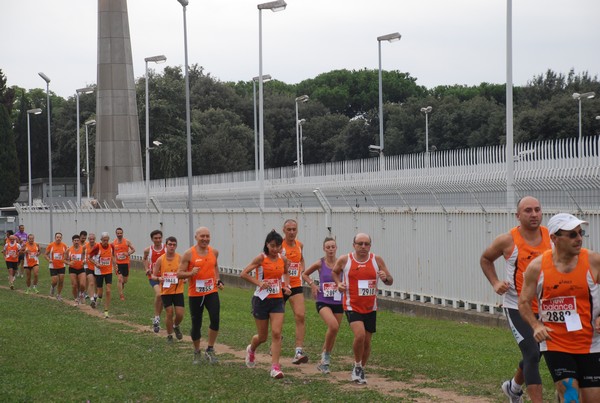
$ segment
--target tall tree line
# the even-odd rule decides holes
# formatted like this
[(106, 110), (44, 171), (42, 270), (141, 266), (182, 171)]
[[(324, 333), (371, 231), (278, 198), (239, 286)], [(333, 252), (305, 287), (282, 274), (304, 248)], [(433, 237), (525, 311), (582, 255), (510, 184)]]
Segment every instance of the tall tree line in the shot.
[[(368, 145), (379, 142), (378, 93), (378, 71), (365, 69), (356, 71), (342, 70), (331, 71), (293, 85), (275, 80), (264, 83), (264, 110), (265, 164), (267, 168), (294, 165), (296, 154), (295, 97), (308, 94), (310, 101), (299, 104), (299, 117), (306, 120), (303, 126), (305, 164), (364, 158), (370, 156)], [(425, 151), (425, 115), (419, 111), (422, 107), (433, 106), (429, 118), (429, 150), (440, 150), (503, 144), (505, 140), (505, 85), (482, 83), (476, 86), (452, 85), (428, 89), (417, 84), (417, 79), (404, 71), (383, 71), (384, 131), (386, 156)], [(254, 106), (252, 82), (222, 82), (196, 64), (190, 67), (191, 122), (193, 175), (201, 175), (254, 169)], [(570, 71), (566, 75), (549, 70), (531, 79), (525, 86), (514, 88), (514, 141), (519, 142), (574, 137), (578, 136), (578, 103), (571, 94), (593, 91), (600, 97), (600, 83), (597, 76)], [(181, 177), (187, 175), (184, 73), (181, 67), (166, 67), (161, 74), (149, 71), (150, 138), (162, 142), (160, 148), (151, 151), (151, 178)], [(7, 113), (4, 123), (0, 112), (0, 137), (8, 148), (14, 147), (16, 158), (12, 172), (21, 182), (27, 182), (27, 109), (42, 107), (43, 115), (31, 116), (32, 158), (32, 177), (47, 177), (47, 143), (46, 95), (43, 89), (7, 88), (0, 69), (0, 101)], [(73, 178), (76, 174), (76, 96), (66, 99), (51, 93), (52, 148), (53, 176)], [(594, 118), (600, 114), (600, 100), (585, 99), (582, 110), (583, 136), (590, 136), (600, 132), (600, 121)], [(96, 94), (80, 95), (81, 169), (85, 166), (85, 130), (83, 122), (95, 116)], [(145, 80), (142, 76), (136, 83), (141, 143), (145, 147)], [(90, 129), (90, 167), (94, 167), (95, 128)], [(9, 157), (0, 159), (5, 166)]]

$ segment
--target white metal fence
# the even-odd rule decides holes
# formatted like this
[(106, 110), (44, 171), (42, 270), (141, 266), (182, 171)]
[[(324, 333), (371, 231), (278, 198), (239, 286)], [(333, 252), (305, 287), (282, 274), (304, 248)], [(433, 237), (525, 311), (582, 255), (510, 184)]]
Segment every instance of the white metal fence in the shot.
[[(306, 177), (296, 178), (284, 175), (285, 169), (269, 170), (265, 191), (266, 207), (262, 210), (257, 207), (258, 192), (253, 172), (194, 178), (194, 225), (209, 227), (212, 233), (212, 245), (220, 251), (220, 264), (226, 272), (237, 273), (261, 251), (265, 235), (272, 229), (281, 230), (284, 219), (293, 218), (299, 222), (299, 237), (305, 244), (305, 257), (308, 265), (322, 255), (321, 240), (330, 233), (337, 238), (340, 254), (350, 251), (352, 238), (356, 232), (368, 232), (373, 238), (373, 251), (383, 257), (396, 279), (392, 287), (383, 286), (383, 294), (393, 297), (480, 311), (495, 312), (500, 302), (478, 267), (480, 254), (496, 235), (507, 231), (517, 223), (513, 212), (506, 209), (503, 146), (482, 149), (436, 152), (429, 167), (421, 165), (424, 155), (386, 157), (387, 171), (380, 173), (373, 159), (305, 167)], [(598, 141), (596, 137), (586, 139), (583, 158), (576, 157), (576, 142), (568, 140), (516, 145), (515, 186), (519, 197), (528, 194), (540, 198), (547, 218), (555, 212), (571, 212), (591, 222), (585, 242), (587, 247), (600, 251), (600, 209), (598, 203), (600, 192)], [(140, 255), (150, 242), (149, 233), (156, 228), (179, 238), (179, 252), (188, 247), (188, 215), (182, 204), (187, 194), (187, 179), (178, 178), (152, 182), (152, 207), (145, 209), (145, 188), (143, 183), (119, 184), (119, 196), (126, 208), (117, 208), (115, 203), (101, 203), (100, 208), (78, 208), (71, 203), (54, 206), (53, 227), (67, 238), (83, 229), (97, 233), (107, 231), (112, 234), (116, 227), (122, 227)], [(43, 243), (50, 240), (48, 210), (18, 206), (21, 223)], [(251, 177), (244, 182), (233, 181)], [(503, 265), (497, 264), (500, 273)]]

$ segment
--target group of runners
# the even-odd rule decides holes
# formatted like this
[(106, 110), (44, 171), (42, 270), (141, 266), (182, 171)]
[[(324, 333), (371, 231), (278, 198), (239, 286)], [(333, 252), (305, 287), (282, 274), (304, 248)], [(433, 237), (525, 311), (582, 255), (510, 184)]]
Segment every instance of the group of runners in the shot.
[[(501, 389), (512, 403), (522, 402), (524, 385), (532, 402), (541, 403), (543, 399), (539, 362), (543, 354), (554, 383), (559, 402), (600, 402), (600, 262), (600, 254), (582, 247), (585, 231), (581, 226), (589, 223), (570, 214), (560, 213), (551, 217), (546, 226), (542, 226), (542, 207), (535, 197), (527, 196), (518, 201), (516, 216), (519, 224), (506, 233), (499, 235), (483, 253), (480, 260), (481, 268), (497, 294), (503, 295), (503, 307), (510, 328), (522, 353), (522, 358), (512, 379), (502, 382)], [(502, 281), (495, 272), (494, 261), (502, 257), (505, 261), (505, 276)]]

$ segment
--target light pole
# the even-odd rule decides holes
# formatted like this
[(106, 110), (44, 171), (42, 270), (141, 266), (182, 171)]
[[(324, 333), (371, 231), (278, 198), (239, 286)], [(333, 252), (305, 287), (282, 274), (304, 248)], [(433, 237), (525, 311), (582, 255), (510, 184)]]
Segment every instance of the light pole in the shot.
[(189, 78), (188, 50), (187, 39), (187, 30), (186, 9), (188, 4), (188, 0), (176, 0), (182, 5), (183, 9), (184, 46), (185, 62), (185, 80), (186, 102), (186, 135), (188, 186), (188, 213), (189, 235), (189, 244), (194, 245), (193, 205), (192, 194), (192, 166), (191, 133), (190, 101)]
[(378, 53), (379, 67), (378, 82), (379, 104), (379, 144), (380, 166), (380, 170), (385, 171), (384, 148), (384, 140), (383, 117), (383, 107), (382, 84), (382, 74), (381, 51), (381, 42), (384, 41), (392, 42), (397, 41), (401, 39), (401, 35), (397, 32), (377, 37), (378, 45)]
[[(149, 164), (147, 164), (146, 167), (147, 171), (146, 172), (148, 180), (146, 180), (146, 200), (147, 204), (146, 205), (148, 209), (149, 203), (149, 181), (150, 175)], [(153, 150), (157, 148), (163, 144), (160, 141), (156, 140), (152, 142), (154, 146), (150, 147), (151, 146), (146, 147), (146, 153), (148, 159), (150, 156), (150, 150)]]
[[(258, 135), (257, 122), (256, 87), (256, 83), (260, 77), (253, 77), (253, 93), (254, 127), (255, 153), (255, 180), (258, 181), (259, 176), (258, 172), (259, 168), (258, 153)], [(262, 76), (263, 82), (271, 81), (272, 77), (267, 74)]]
[(81, 207), (81, 185), (80, 170), (81, 172), (80, 163), (80, 125), (79, 102), (79, 98), (80, 94), (87, 94), (91, 93), (95, 90), (90, 87), (84, 87), (76, 90), (76, 97), (77, 129), (77, 138), (76, 145), (77, 149), (76, 156), (76, 172), (77, 182), (76, 186), (77, 202), (77, 206)]
[(28, 152), (28, 204), (31, 208), (32, 204), (32, 185), (31, 162), (31, 152), (30, 129), (30, 114), (41, 114), (42, 110), (40, 108), (31, 109), (27, 110), (27, 130), (28, 138), (27, 136)]
[(89, 175), (90, 177), (89, 164), (89, 148), (88, 127), (90, 126), (94, 126), (96, 125), (96, 121), (94, 119), (90, 119), (84, 123), (86, 132), (86, 182), (87, 180), (86, 194), (89, 202), (90, 198), (91, 200), (90, 193), (90, 182)]
[(299, 131), (300, 151), (299, 155), (300, 163), (300, 176), (302, 177), (304, 176), (303, 159), (303, 132), (302, 134), (303, 125), (306, 121), (306, 119), (302, 119), (298, 121), (297, 122), (297, 126), (299, 127)]
[(145, 165), (146, 169), (146, 207), (148, 210), (149, 204), (149, 190), (150, 168), (149, 152), (150, 148), (149, 139), (149, 117), (148, 74), (148, 62), (161, 63), (166, 61), (166, 56), (162, 55), (157, 55), (159, 56), (154, 56), (145, 58), (145, 116), (146, 120), (145, 125), (145, 139), (146, 147), (145, 157), (146, 161)]
[(578, 105), (579, 109), (578, 110), (579, 124), (578, 147), (578, 157), (581, 158), (582, 156), (582, 118), (581, 107), (582, 99), (590, 99), (595, 97), (595, 92), (587, 92), (582, 94), (576, 93), (572, 94), (573, 99), (578, 100)]
[(425, 124), (426, 132), (425, 130), (426, 135), (426, 139), (425, 140), (426, 144), (425, 151), (426, 149), (426, 154), (427, 156), (429, 152), (428, 137), (428, 114), (432, 112), (432, 107), (430, 106), (426, 106), (428, 107), (423, 107), (419, 110), (423, 113), (425, 113)]
[(49, 219), (50, 235), (49, 239), (52, 243), (54, 234), (53, 231), (53, 193), (52, 172), (51, 149), (51, 137), (50, 114), (51, 110), (50, 108), (49, 85), (51, 79), (42, 72), (38, 72), (39, 76), (46, 82), (47, 104), (47, 110), (48, 140), (48, 153), (49, 187)]
[(309, 95), (303, 95), (296, 98), (295, 99), (296, 126), (296, 136), (297, 160), (296, 158), (297, 166), (297, 176), (300, 177), (302, 172), (300, 172), (301, 168), (300, 154), (301, 142), (299, 133), (300, 127), (299, 129), (300, 124), (299, 119), (298, 105), (300, 102), (305, 103), (309, 100)]
[(264, 208), (264, 105), (263, 84), (262, 61), (262, 10), (270, 10), (274, 12), (281, 11), (285, 9), (287, 5), (285, 1), (280, 0), (258, 4), (257, 6), (259, 14), (259, 73), (258, 77), (259, 89), (259, 167), (260, 206), (262, 212)]

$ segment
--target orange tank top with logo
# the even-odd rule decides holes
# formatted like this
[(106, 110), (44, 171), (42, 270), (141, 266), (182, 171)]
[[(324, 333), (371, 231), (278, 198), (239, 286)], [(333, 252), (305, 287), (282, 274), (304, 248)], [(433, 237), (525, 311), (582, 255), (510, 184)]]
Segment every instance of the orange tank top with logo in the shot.
[(282, 244), (282, 255), (287, 258), (289, 264), (288, 271), (290, 279), (290, 288), (300, 287), (302, 285), (301, 270), (300, 265), (303, 257), (302, 253), (303, 245), (300, 241), (296, 240), (295, 241), (294, 245), (291, 246), (284, 240)]
[(217, 259), (213, 251), (212, 247), (208, 246), (208, 250), (206, 255), (200, 255), (197, 251), (195, 246), (189, 249), (191, 253), (190, 260), (188, 266), (187, 271), (192, 271), (194, 267), (198, 267), (199, 269), (196, 275), (191, 277), (188, 284), (188, 296), (202, 296), (217, 292), (217, 282), (216, 278), (215, 267), (217, 264)]
[(117, 264), (130, 264), (129, 247), (129, 242), (126, 238), (122, 238), (120, 243), (117, 237), (113, 242), (114, 249), (116, 261)]
[(30, 244), (28, 241), (25, 245), (25, 267), (31, 268), (35, 266), (39, 265), (39, 255), (40, 249), (37, 243)]
[(5, 261), (8, 262), (18, 262), (19, 253), (20, 247), (19, 243), (15, 241), (14, 243), (7, 242), (4, 247), (5, 253)]
[[(268, 294), (266, 298), (283, 298), (282, 287), (282, 277), (284, 273), (285, 263), (283, 259), (279, 254), (275, 261), (263, 253), (263, 260), (260, 266), (255, 271), (256, 280), (267, 282), (268, 284)], [(259, 287), (257, 287), (254, 295), (257, 295), (259, 291)]]
[(78, 249), (77, 248), (76, 250), (74, 246), (72, 246), (68, 249), (69, 253), (69, 259), (71, 262), (69, 266), (70, 268), (75, 269), (82, 269), (84, 263), (83, 259), (84, 255), (84, 248), (80, 245)]
[(345, 311), (354, 311), (363, 314), (367, 314), (377, 310), (377, 293), (378, 273), (379, 269), (374, 254), (370, 253), (368, 258), (363, 263), (356, 260), (353, 252), (348, 255), (347, 263), (343, 269), (343, 279), (346, 286), (346, 290), (343, 295), (342, 302)]
[(551, 250), (545, 252), (542, 258), (541, 271), (538, 281), (539, 311), (540, 319), (546, 327), (552, 329), (551, 339), (540, 343), (540, 351), (556, 351), (574, 354), (584, 354), (600, 352), (600, 335), (594, 332), (593, 322), (600, 314), (598, 286), (590, 271), (588, 249), (582, 248), (579, 255), (577, 265), (570, 273), (561, 273), (554, 266)]
[(94, 251), (97, 247), (98, 254), (97, 252), (96, 268), (99, 269), (101, 275), (111, 274), (113, 269), (113, 248), (110, 243), (105, 249), (101, 243), (100, 243), (95, 246)]
[(159, 270), (159, 276), (163, 278), (161, 282), (161, 295), (181, 294), (184, 290), (184, 284), (183, 280), (177, 278), (177, 272), (179, 267), (181, 256), (176, 253), (171, 260), (167, 259), (167, 254), (163, 255), (161, 259), (161, 264)]
[(51, 269), (61, 269), (65, 267), (64, 258), (67, 248), (66, 244), (62, 243), (57, 245), (56, 242), (51, 242), (46, 249), (46, 252), (51, 256), (49, 267)]

